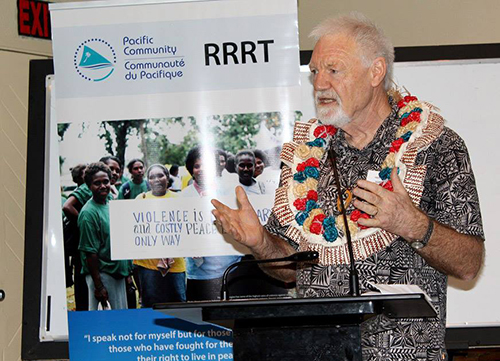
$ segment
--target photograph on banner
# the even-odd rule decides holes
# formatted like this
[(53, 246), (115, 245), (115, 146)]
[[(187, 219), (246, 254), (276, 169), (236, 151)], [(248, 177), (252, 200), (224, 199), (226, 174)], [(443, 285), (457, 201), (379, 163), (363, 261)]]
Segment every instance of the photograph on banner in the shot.
[[(300, 112), (266, 112), (259, 113), (214, 115), (201, 118), (191, 116), (58, 124), (60, 175), (63, 210), (66, 279), (68, 288), (73, 285), (74, 292), (69, 292), (69, 309), (79, 309), (88, 297), (86, 282), (91, 282), (85, 254), (95, 253), (116, 278), (127, 278), (128, 307), (151, 307), (153, 303), (219, 299), (222, 274), (233, 263), (249, 258), (244, 249), (234, 248), (215, 226), (211, 214), (211, 198), (235, 199), (234, 188), (241, 185), (259, 210), (261, 223), (267, 222), (279, 180), (281, 143), (290, 136), (289, 131), (301, 116)], [(269, 278), (256, 267), (236, 267), (229, 277), (232, 297), (287, 294), (286, 286)], [(137, 300), (135, 289), (139, 291)]]

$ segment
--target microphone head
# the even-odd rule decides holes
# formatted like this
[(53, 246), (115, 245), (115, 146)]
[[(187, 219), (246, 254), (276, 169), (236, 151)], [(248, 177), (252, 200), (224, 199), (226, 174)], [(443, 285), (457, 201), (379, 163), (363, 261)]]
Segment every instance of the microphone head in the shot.
[(302, 262), (311, 261), (315, 260), (319, 258), (319, 253), (316, 251), (301, 251), (303, 252), (298, 252), (289, 256), (288, 259), (289, 261), (298, 262)]

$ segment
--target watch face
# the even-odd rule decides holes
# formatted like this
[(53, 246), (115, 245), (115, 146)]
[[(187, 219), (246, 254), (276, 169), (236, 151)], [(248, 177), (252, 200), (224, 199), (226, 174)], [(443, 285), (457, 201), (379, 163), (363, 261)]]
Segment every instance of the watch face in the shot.
[(411, 243), (411, 247), (416, 250), (418, 250), (424, 247), (424, 244), (420, 241), (416, 241)]

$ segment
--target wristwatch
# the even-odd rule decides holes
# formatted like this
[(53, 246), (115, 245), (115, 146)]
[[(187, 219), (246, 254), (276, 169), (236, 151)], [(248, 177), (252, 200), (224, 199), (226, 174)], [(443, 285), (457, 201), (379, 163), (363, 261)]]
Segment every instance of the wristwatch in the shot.
[(416, 250), (420, 250), (421, 249), (427, 245), (432, 235), (434, 227), (434, 224), (432, 218), (428, 217), (429, 221), (428, 227), (426, 233), (422, 239), (411, 242), (411, 247)]

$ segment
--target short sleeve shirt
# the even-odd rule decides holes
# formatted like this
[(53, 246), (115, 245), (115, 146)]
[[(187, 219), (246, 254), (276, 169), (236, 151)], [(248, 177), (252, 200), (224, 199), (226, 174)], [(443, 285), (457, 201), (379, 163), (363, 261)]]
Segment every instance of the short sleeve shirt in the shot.
[[(402, 239), (398, 238), (386, 248), (364, 260), (356, 262), (362, 291), (367, 289), (367, 283), (402, 284), (417, 284), (430, 296), (438, 314), (437, 318), (392, 320), (380, 315), (364, 323), (362, 329), (362, 351), (364, 360), (440, 360), (446, 355), (444, 341), (446, 322), (446, 302), (447, 276), (433, 268)], [(479, 203), (475, 182), (467, 149), (462, 139), (446, 126), (442, 133), (429, 147), (418, 154), (415, 165), (427, 165), (423, 194), (419, 206), (426, 214), (441, 223), (449, 226), (461, 233), (477, 236), (484, 239)], [(339, 129), (329, 145), (335, 149), (342, 188), (353, 189), (358, 179), (366, 179), (369, 170), (380, 171), (398, 127), (397, 108), (393, 103), (391, 113), (378, 130), (373, 140), (363, 149), (354, 148), (347, 143), (344, 132)], [(300, 297), (332, 297), (349, 294), (349, 272), (347, 266), (314, 266), (297, 271), (297, 290)], [(337, 190), (329, 162), (322, 161), (318, 189), (318, 202), (328, 215), (338, 216), (339, 212), (336, 204)], [(266, 228), (272, 233), (279, 235), (285, 233), (287, 228), (280, 225), (275, 216), (271, 215)], [(352, 204), (347, 209), (348, 214), (354, 210)]]
[(78, 225), (80, 232), (80, 242), (78, 248), (80, 252), (82, 261), (82, 274), (90, 274), (89, 270), (87, 266), (86, 258), (88, 253), (97, 254), (99, 261), (99, 268), (100, 272), (104, 272), (117, 278), (129, 276), (131, 268), (131, 262), (126, 260), (116, 261), (111, 260), (110, 249), (109, 204), (100, 204), (91, 199), (84, 206), (79, 214), (78, 221)]
[[(133, 264), (152, 270), (158, 270), (157, 266), (159, 262), (159, 259), (144, 259), (140, 260), (134, 260)], [(175, 263), (169, 268), (169, 272), (174, 273), (181, 273), (186, 271), (186, 266), (184, 258), (174, 258)], [(167, 198), (176, 198), (177, 194), (173, 192), (169, 191), (163, 196), (154, 196), (150, 190), (149, 192), (142, 194), (138, 195), (135, 199), (144, 199)]]
[[(140, 194), (149, 191), (148, 186), (146, 180), (143, 180), (142, 183), (138, 184), (135, 183), (131, 180), (130, 180), (120, 187), (118, 195), (118, 199), (129, 199), (133, 200), (134, 199)], [(129, 196), (128, 194), (124, 194), (124, 192), (129, 192)], [(127, 188), (125, 185), (128, 184)]]
[(86, 204), (88, 200), (92, 198), (92, 193), (89, 188), (84, 182), (82, 185), (81, 185), (73, 191), (70, 195), (71, 196), (75, 197), (81, 205), (82, 206)]
[[(81, 185), (70, 194), (70, 198), (71, 196), (75, 197), (82, 207), (92, 198), (92, 193), (87, 184), (84, 183)], [(113, 196), (110, 191), (108, 196), (108, 200), (112, 200)]]

